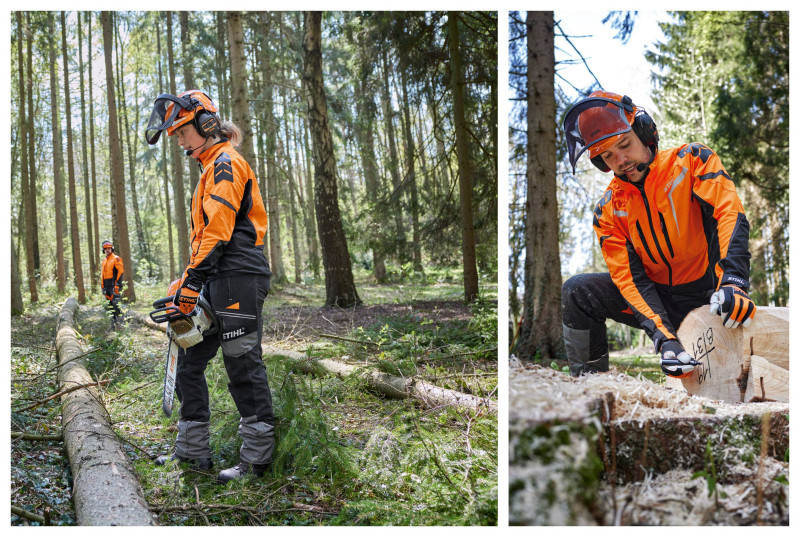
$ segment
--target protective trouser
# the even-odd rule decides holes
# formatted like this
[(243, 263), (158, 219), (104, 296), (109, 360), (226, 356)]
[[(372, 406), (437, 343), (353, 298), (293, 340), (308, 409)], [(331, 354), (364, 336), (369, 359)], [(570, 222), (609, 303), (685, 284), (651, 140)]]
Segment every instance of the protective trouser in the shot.
[(106, 305), (106, 309), (111, 313), (113, 322), (117, 322), (118, 318), (122, 316), (122, 312), (119, 306), (120, 298), (120, 294), (118, 293), (113, 294), (111, 299), (108, 299), (108, 303)]
[(191, 459), (198, 460), (211, 458), (210, 441), (210, 424), (208, 421), (202, 422), (179, 420), (178, 425), (178, 432), (175, 445), (175, 454), (185, 459)]
[[(562, 285), (562, 315), (564, 339), (571, 375), (578, 376), (582, 374), (608, 371), (609, 367), (608, 344), (605, 321), (610, 319), (635, 328), (642, 328), (611, 277), (609, 273), (590, 273), (572, 276)], [(709, 297), (712, 291), (683, 295), (668, 292), (656, 286), (660, 298), (668, 315), (668, 320), (674, 327), (678, 327), (685, 317), (694, 309), (708, 303)]]
[(269, 289), (269, 278), (265, 276), (245, 274), (217, 278), (206, 282), (203, 292), (217, 318), (219, 329), (217, 333), (207, 337), (201, 342), (187, 349), (180, 349), (176, 374), (176, 394), (181, 403), (180, 411), (181, 421), (208, 422), (210, 417), (208, 388), (204, 372), (209, 362), (221, 347), (225, 366), (229, 379), (228, 387), (242, 419), (239, 429), (243, 442), (241, 455), (249, 462), (260, 464), (269, 460), (253, 460), (249, 457), (271, 456), (274, 443), (274, 422), (271, 396), (261, 352), (262, 320), (261, 310)]

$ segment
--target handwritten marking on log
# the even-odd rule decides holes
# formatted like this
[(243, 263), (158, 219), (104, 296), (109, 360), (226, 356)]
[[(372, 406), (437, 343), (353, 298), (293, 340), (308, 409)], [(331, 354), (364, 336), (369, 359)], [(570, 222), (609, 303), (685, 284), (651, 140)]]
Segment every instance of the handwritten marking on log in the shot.
[[(788, 363), (789, 317), (788, 308), (760, 307), (749, 328), (730, 329), (723, 327), (720, 316), (709, 313), (707, 306), (702, 306), (689, 314), (679, 328), (678, 337), (685, 347), (701, 364), (690, 377), (683, 379), (667, 378), (667, 386), (685, 390), (693, 395), (697, 395), (732, 403), (746, 402), (756, 397), (788, 402)], [(761, 394), (759, 378), (763, 378), (766, 396)], [(758, 366), (753, 364), (754, 359), (758, 361)], [(759, 374), (753, 371), (757, 366)]]

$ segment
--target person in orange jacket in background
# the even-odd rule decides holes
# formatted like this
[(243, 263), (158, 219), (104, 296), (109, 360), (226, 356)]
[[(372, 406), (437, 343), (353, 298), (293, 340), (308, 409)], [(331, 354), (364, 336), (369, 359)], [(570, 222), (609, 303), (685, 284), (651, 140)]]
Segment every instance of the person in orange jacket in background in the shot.
[(263, 240), (267, 227), (267, 214), (253, 170), (236, 150), (242, 139), (242, 133), (233, 123), (220, 121), (217, 107), (209, 96), (199, 90), (188, 90), (177, 96), (162, 94), (157, 97), (146, 133), (147, 143), (155, 144), (164, 129), (170, 137), (175, 135), (186, 155), (195, 159), (203, 171), (193, 195), (191, 206), (191, 256), (180, 280), (172, 283), (177, 290), (174, 301), (183, 314), (192, 315), (201, 293), (210, 305), (220, 325), (219, 331), (193, 346), (179, 351), (176, 375), (176, 394), (181, 403), (175, 451), (171, 457), (160, 457), (156, 462), (162, 464), (171, 459), (187, 462), (203, 469), (211, 469), (212, 463), (209, 442), (210, 412), (208, 391), (204, 371), (221, 346), (226, 371), (230, 380), (229, 389), (240, 415), (239, 434), (242, 440), (239, 464), (219, 472), (218, 480), (224, 483), (251, 474), (262, 477), (271, 461), (275, 443), (272, 401), (261, 351), (262, 307), (269, 290), (271, 273), (263, 249)]
[(105, 257), (102, 262), (101, 271), (101, 291), (108, 301), (106, 308), (112, 313), (112, 322), (111, 327), (114, 328), (121, 324), (123, 315), (119, 306), (120, 298), (120, 294), (123, 284), (123, 277), (124, 271), (122, 258), (114, 253), (112, 241), (106, 240), (102, 243), (101, 247)]
[(711, 312), (722, 316), (724, 327), (748, 326), (757, 309), (747, 294), (750, 282), (749, 224), (733, 183), (714, 151), (701, 143), (692, 143), (660, 151), (656, 124), (643, 108), (636, 106), (629, 97), (599, 90), (574, 105), (565, 116), (564, 127), (573, 174), (578, 157), (588, 151), (592, 164), (604, 172), (614, 172), (613, 179), (594, 210), (593, 224), (609, 273), (576, 275), (562, 286), (563, 330), (568, 361), (572, 376), (609, 370), (606, 318), (644, 330), (653, 341), (665, 375), (682, 378), (692, 373), (696, 363), (677, 337), (676, 329), (692, 309), (709, 304)]

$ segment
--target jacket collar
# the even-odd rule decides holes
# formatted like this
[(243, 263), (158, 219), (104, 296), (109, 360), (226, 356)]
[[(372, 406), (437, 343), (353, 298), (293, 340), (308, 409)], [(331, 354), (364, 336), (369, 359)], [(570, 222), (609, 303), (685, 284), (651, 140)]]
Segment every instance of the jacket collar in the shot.
[(227, 138), (221, 136), (221, 139), (213, 144), (197, 157), (196, 158), (202, 165), (204, 168), (215, 161), (218, 155), (224, 151), (233, 148)]

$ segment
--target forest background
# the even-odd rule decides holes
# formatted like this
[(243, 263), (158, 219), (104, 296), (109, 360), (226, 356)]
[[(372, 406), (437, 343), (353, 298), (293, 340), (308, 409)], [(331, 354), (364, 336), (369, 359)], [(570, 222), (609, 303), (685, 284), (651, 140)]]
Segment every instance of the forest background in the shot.
[[(735, 183), (750, 223), (751, 295), (757, 304), (787, 306), (789, 295), (789, 12), (708, 12), (670, 12), (670, 19), (659, 23), (665, 38), (643, 53), (652, 67), (654, 114), (663, 148), (699, 140), (716, 151)], [(625, 88), (603, 88), (596, 79), (587, 87), (576, 87), (571, 80), (560, 75), (553, 51), (558, 48), (572, 57), (566, 62), (585, 65), (589, 72), (614, 68), (614, 62), (582, 47), (580, 36), (566, 35), (551, 12), (512, 12), (509, 16), (509, 82), (511, 106), (509, 129), (509, 251), (509, 336), (513, 352), (522, 357), (541, 359), (545, 364), (564, 359), (560, 309), (562, 281), (572, 275), (563, 261), (572, 257), (591, 223), (591, 211), (611, 178), (582, 159), (574, 175), (569, 169), (561, 125), (575, 93), (586, 95), (597, 89), (622, 92)], [(613, 32), (624, 44), (636, 23), (637, 12), (598, 12), (597, 32)], [(638, 331), (610, 322), (609, 337), (613, 349), (648, 346)], [(590, 240), (585, 265), (575, 273), (607, 271), (596, 240)], [(526, 78), (525, 73), (549, 73), (536, 79)], [(548, 53), (530, 54), (528, 47)], [(531, 144), (530, 132), (536, 132), (536, 142)], [(551, 268), (561, 266), (560, 274)]]
[[(10, 12), (10, 195), (8, 209), (11, 260), (11, 490), (14, 525), (78, 522), (62, 429), (55, 345), (56, 320), (68, 296), (80, 303), (76, 327), (89, 373), (100, 381), (99, 396), (141, 484), (151, 513), (164, 525), (284, 525), (315, 524), (476, 525), (498, 523), (497, 315), (498, 21), (497, 12), (30, 12)], [(270, 216), (265, 251), (273, 271), (272, 288), (264, 309), (264, 356), (275, 409), (278, 445), (268, 476), (224, 489), (210, 473), (153, 466), (152, 459), (173, 449), (177, 412), (168, 420), (160, 411), (166, 337), (140, 322), (186, 265), (189, 251), (188, 205), (200, 172), (168, 136), (150, 148), (143, 136), (156, 95), (199, 88), (213, 97), (223, 119), (231, 119), (245, 132), (242, 154), (255, 171)], [(212, 447), (217, 467), (236, 464), (239, 439), (222, 360), (213, 360), (207, 372), (212, 408)], [(129, 322), (110, 331), (99, 286), (100, 243), (109, 238), (126, 263), (122, 305)], [(481, 405), (440, 404), (393, 391), (394, 399), (369, 384), (370, 375), (438, 387)], [(301, 366), (327, 360), (357, 372), (345, 378)], [(304, 353), (299, 365), (286, 355)]]

